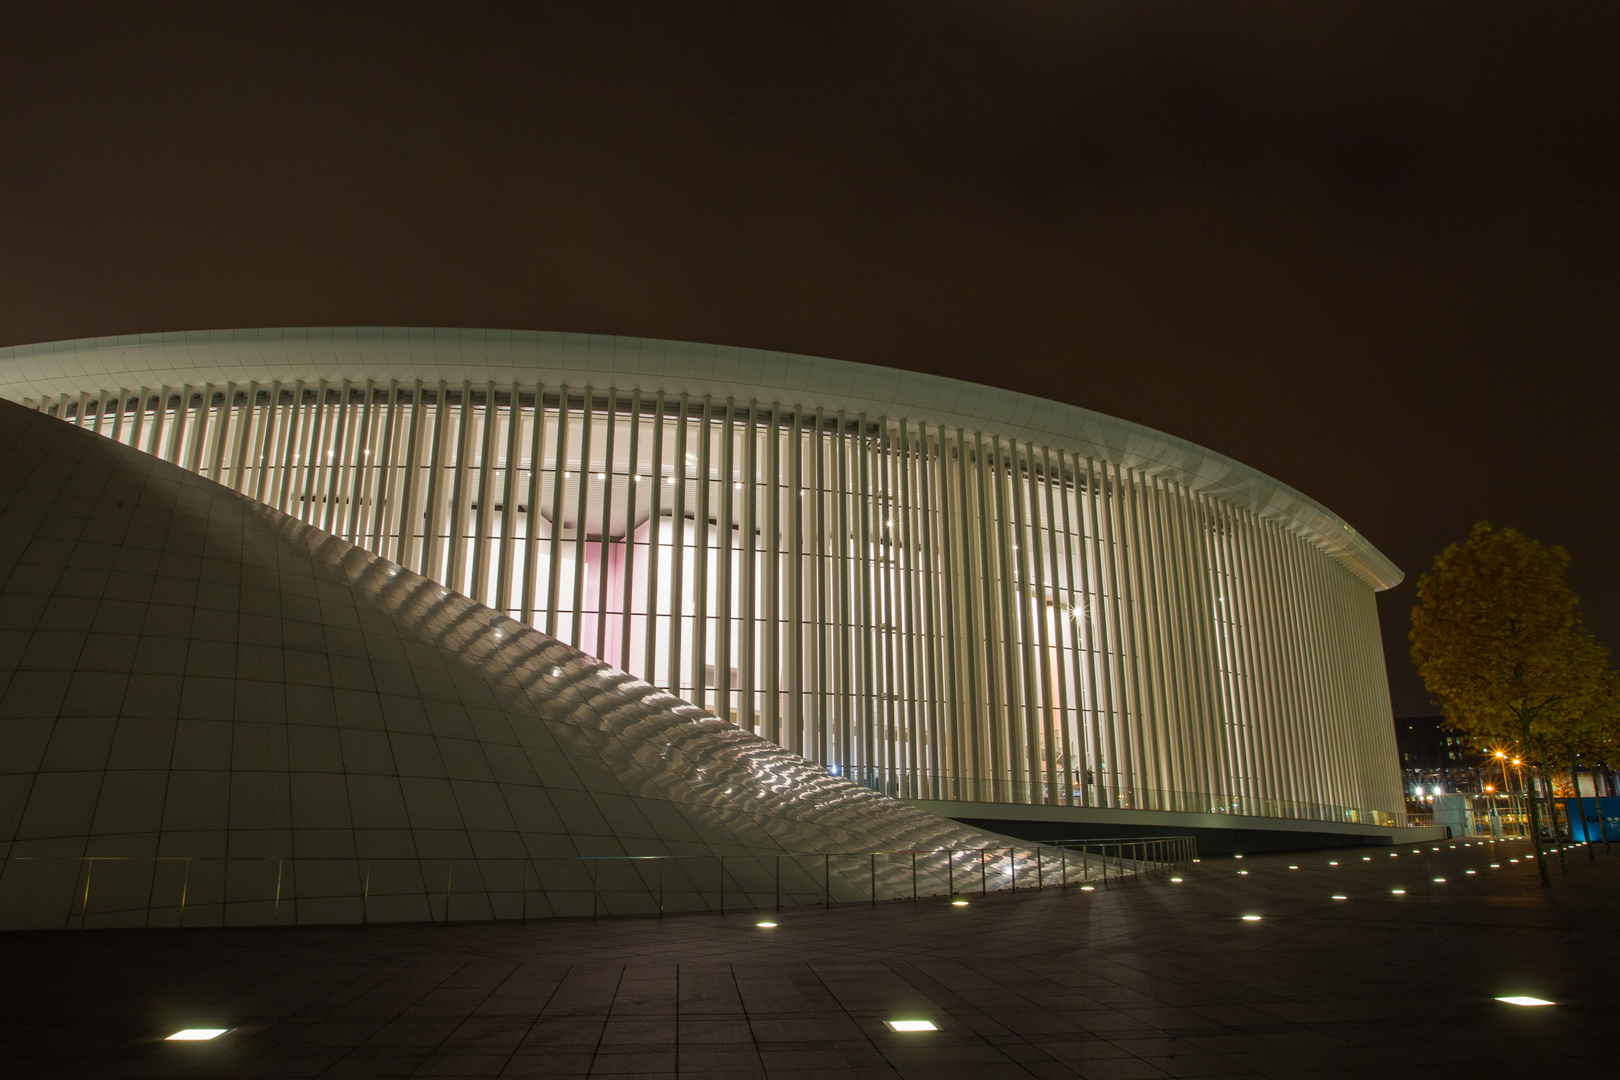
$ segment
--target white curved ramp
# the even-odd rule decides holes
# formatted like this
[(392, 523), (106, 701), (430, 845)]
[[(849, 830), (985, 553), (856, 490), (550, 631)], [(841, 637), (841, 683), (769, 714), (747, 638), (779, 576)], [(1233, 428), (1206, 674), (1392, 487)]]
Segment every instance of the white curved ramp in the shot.
[(1056, 852), (1041, 853), (880, 796), (418, 575), (161, 460), (5, 401), (0, 408), (0, 927), (313, 923), (638, 913), (859, 899), (996, 887), (1052, 873)]

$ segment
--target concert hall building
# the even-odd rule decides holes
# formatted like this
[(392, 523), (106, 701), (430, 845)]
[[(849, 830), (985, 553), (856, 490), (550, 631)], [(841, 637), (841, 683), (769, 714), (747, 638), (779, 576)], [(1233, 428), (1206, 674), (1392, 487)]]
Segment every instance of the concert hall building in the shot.
[(429, 578), (875, 791), (929, 805), (968, 803), (1236, 815), (1377, 826), (1401, 823), (1404, 807), (1374, 598), (1402, 573), (1353, 528), (1319, 503), (1247, 466), (1173, 436), (1065, 404), (939, 377), (814, 357), (658, 340), (496, 330), (314, 328), (156, 334), (0, 348), (0, 395), (173, 463)]

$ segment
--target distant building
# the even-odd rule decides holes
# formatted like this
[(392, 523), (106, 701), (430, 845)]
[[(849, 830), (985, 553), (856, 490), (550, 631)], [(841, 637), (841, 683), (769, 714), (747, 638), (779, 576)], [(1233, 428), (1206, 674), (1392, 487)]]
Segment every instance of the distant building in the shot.
[(1488, 756), (1475, 748), (1471, 737), (1446, 729), (1442, 716), (1398, 718), (1395, 722), (1397, 749), (1409, 804), (1430, 798), (1438, 793), (1479, 793), (1490, 780), (1480, 771)]

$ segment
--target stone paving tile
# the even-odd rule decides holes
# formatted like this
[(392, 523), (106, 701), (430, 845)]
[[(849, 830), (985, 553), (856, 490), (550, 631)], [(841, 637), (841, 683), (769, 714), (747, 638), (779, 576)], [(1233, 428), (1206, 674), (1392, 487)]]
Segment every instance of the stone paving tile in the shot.
[[(1577, 858), (1549, 892), (1538, 888), (1521, 844), (1488, 849), (1449, 845), (1417, 853), (1301, 852), (1203, 861), (1183, 873), (1087, 893), (1057, 890), (973, 899), (965, 910), (935, 902), (786, 910), (767, 931), (746, 913), (558, 923), (8, 934), (6, 979), (0, 985), (0, 1075), (11, 1077), (699, 1077), (742, 1080), (1066, 1078), (1391, 1076), (1435, 1069), (1599, 1074), (1610, 1059), (1607, 973), (1619, 959), (1620, 857)], [(217, 1043), (166, 1044), (161, 1036), (181, 1026), (230, 1026)], [(1558, 1000), (1552, 1009), (1513, 1009), (1491, 999), (1515, 991)], [(896, 1035), (883, 1019), (931, 1018), (940, 1031)]]

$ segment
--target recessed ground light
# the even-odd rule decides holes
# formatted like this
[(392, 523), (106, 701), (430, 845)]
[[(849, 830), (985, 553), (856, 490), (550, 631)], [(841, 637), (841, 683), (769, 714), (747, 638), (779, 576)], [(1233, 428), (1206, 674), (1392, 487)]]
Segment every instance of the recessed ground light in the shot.
[(1296, 865), (1290, 865), (1288, 869), (1293, 870), (1297, 870), (1300, 868)]
[(1330, 861), (1329, 864), (1331, 866), (1335, 866), (1339, 865), (1338, 861)]
[(1465, 874), (1469, 875), (1473, 875), (1477, 872), (1472, 869), (1467, 869), (1469, 870), (1465, 870)]
[(1349, 899), (1344, 895), (1334, 895), (1330, 898), (1333, 900), (1340, 901)]
[(1236, 859), (1242, 859), (1244, 856), (1241, 854), (1237, 854), (1233, 856)]
[(1394, 858), (1398, 857), (1398, 853), (1391, 853), (1390, 857)]
[(1243, 921), (1254, 922), (1262, 921), (1262, 917), (1258, 915), (1245, 915), (1241, 917)]
[(1491, 868), (1500, 868), (1501, 864), (1495, 863), (1491, 864), (1490, 863)]
[(1392, 894), (1399, 895), (1404, 895), (1406, 891), (1402, 888), (1395, 888), (1391, 890)]
[(1520, 860), (1516, 858), (1512, 858), (1514, 859), (1510, 859), (1510, 862), (1515, 863), (1519, 862)]
[(200, 1028), (188, 1028), (176, 1032), (166, 1037), (166, 1041), (204, 1041), (211, 1040), (226, 1033), (229, 1029)]
[(933, 1031), (939, 1030), (937, 1025), (928, 1020), (885, 1020), (885, 1025), (893, 1032), (910, 1032)]
[(1243, 870), (1241, 870), (1237, 872), (1241, 875), (1247, 875), (1249, 871)]
[(1436, 883), (1445, 883), (1446, 879), (1443, 877), (1437, 877), (1432, 880)]
[(1184, 879), (1180, 877), (1173, 877), (1169, 880), (1173, 883), (1181, 883)]
[(1095, 886), (1088, 885), (1084, 885), (1080, 887), (1082, 891), (1094, 891)]
[(958, 899), (951, 901), (952, 906), (969, 906), (969, 902), (964, 899)]
[(1364, 856), (1363, 858), (1362, 856), (1362, 861), (1370, 861), (1370, 856)]
[[(1421, 853), (1420, 849), (1412, 849), (1412, 853), (1416, 854), (1420, 854)], [(1439, 849), (1434, 849), (1437, 850)]]
[(1530, 1007), (1537, 1006), (1549, 1006), (1555, 1004), (1551, 1001), (1529, 996), (1502, 996), (1495, 998), (1495, 1000), (1513, 1005)]
[(775, 928), (779, 925), (775, 922), (769, 921), (761, 921), (756, 923), (756, 926), (760, 928)]

